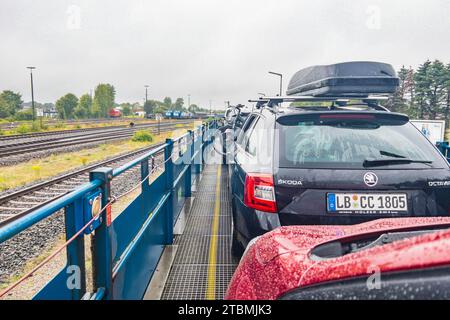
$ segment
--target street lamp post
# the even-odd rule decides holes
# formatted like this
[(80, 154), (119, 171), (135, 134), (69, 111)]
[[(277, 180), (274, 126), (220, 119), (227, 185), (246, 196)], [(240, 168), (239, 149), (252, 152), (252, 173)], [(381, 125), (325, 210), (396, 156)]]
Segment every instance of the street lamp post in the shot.
[(144, 88), (145, 86), (145, 100), (144, 104), (145, 118), (147, 118), (147, 116), (148, 116), (146, 111), (145, 110), (145, 106), (148, 100), (148, 91), (149, 85), (145, 85)]
[(191, 95), (189, 93), (188, 96), (188, 111), (190, 112), (191, 103), (190, 102)]
[(35, 67), (29, 66), (31, 67), (27, 67), (30, 71), (31, 83), (31, 87), (32, 105), (32, 119), (34, 122), (35, 118), (35, 111), (34, 94), (33, 77), (33, 72), (32, 74), (33, 69), (36, 69), (36, 67)]
[(269, 71), (269, 74), (275, 75), (280, 77), (280, 87), (279, 96), (282, 96), (282, 87), (283, 79), (283, 75), (280, 73)]
[(149, 101), (148, 100), (148, 91), (149, 85), (145, 85), (145, 102)]

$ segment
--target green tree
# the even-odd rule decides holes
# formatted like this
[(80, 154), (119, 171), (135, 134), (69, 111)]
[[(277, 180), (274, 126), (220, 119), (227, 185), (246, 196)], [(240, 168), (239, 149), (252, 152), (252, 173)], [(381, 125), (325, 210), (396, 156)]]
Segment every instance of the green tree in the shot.
[(77, 106), (74, 111), (75, 117), (79, 119), (87, 118), (91, 116), (92, 110), (92, 99), (90, 95), (89, 94), (85, 94), (80, 97), (80, 98)]
[(115, 89), (113, 85), (107, 84), (99, 84), (95, 90), (94, 98), (92, 110), (93, 114), (97, 117), (108, 117), (109, 111), (114, 107), (115, 103)]
[(444, 100), (443, 111), (444, 117), (447, 122), (448, 123), (450, 119), (450, 73), (450, 62), (445, 68), (445, 74), (444, 79), (445, 77), (444, 87), (445, 85), (445, 89), (444, 96), (445, 94)]
[(122, 112), (124, 116), (128, 116), (132, 114), (132, 105), (129, 103), (125, 103), (121, 105), (122, 109)]
[(157, 104), (157, 105), (154, 111), (155, 114), (158, 113), (162, 114), (169, 110), (169, 108), (164, 104)]
[(445, 114), (445, 108), (447, 93), (448, 72), (446, 66), (439, 60), (432, 61), (427, 60), (424, 64), (420, 65), (414, 77), (415, 83), (415, 101), (417, 105), (419, 118), (424, 118), (435, 119), (437, 115)]
[(165, 110), (171, 109), (172, 107), (172, 99), (169, 97), (165, 97), (163, 101), (163, 103), (166, 107), (167, 109)]
[(432, 119), (436, 118), (437, 114), (441, 114), (444, 108), (444, 104), (446, 99), (446, 84), (447, 80), (446, 67), (441, 61), (435, 60), (431, 65), (429, 72), (430, 79), (431, 85), (428, 98), (430, 107), (429, 111)]
[(132, 111), (135, 112), (139, 110), (143, 110), (141, 109), (141, 105), (137, 102), (135, 103), (133, 103), (132, 106)]
[(184, 99), (182, 98), (177, 98), (173, 106), (173, 109), (179, 111), (183, 111)]
[(399, 82), (399, 86), (396, 91), (389, 99), (387, 105), (390, 110), (394, 112), (400, 112), (409, 113), (409, 107), (407, 103), (407, 97), (411, 97), (411, 90), (413, 83), (411, 73), (414, 70), (405, 68), (403, 65), (398, 72)]
[(0, 95), (0, 118), (4, 118), (15, 115), (16, 112), (20, 110), (21, 105), (23, 102), (20, 94), (9, 90), (4, 90)]
[(144, 112), (145, 110), (146, 114), (150, 114), (154, 113), (155, 110), (157, 106), (156, 102), (153, 100), (147, 100), (144, 104)]
[(430, 81), (428, 76), (431, 63), (428, 59), (427, 61), (420, 65), (417, 70), (414, 77), (415, 85), (415, 101), (417, 109), (417, 114), (419, 118), (423, 119), (426, 112), (427, 106), (428, 108), (427, 102), (427, 98), (429, 89), (431, 85)]
[(199, 112), (200, 108), (195, 104), (191, 104), (191, 106), (189, 106), (188, 111), (190, 112), (194, 112), (192, 113), (196, 112)]
[(32, 120), (33, 116), (31, 108), (30, 109), (22, 110), (18, 111), (14, 116), (14, 119), (17, 120)]
[(62, 97), (57, 100), (55, 105), (58, 112), (59, 117), (62, 119), (70, 119), (74, 118), (74, 111), (78, 104), (78, 99), (74, 94), (70, 93), (68, 93)]

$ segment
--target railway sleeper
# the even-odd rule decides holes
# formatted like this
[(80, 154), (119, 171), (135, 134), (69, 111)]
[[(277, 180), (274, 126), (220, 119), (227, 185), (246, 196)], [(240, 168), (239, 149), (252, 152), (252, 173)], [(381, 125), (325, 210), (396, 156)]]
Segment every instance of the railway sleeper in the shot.
[(46, 190), (51, 191), (64, 192), (62, 193), (66, 192), (71, 191), (74, 189), (72, 188), (65, 188), (61, 186), (62, 187), (58, 186), (55, 188), (51, 188), (51, 187)]
[(30, 205), (32, 206), (41, 204), (43, 202), (30, 202), (26, 201), (28, 202), (14, 200), (10, 200), (9, 203), (13, 204), (24, 205)]
[(11, 214), (7, 213), (9, 214), (5, 213), (0, 213), (0, 218), (9, 218), (14, 216), (17, 214)]
[[(49, 196), (49, 193), (48, 191), (51, 191), (49, 190), (47, 191), (36, 191), (33, 193), (40, 194), (44, 195)], [(51, 193), (50, 195), (53, 196), (63, 195), (64, 193), (65, 192), (61, 192), (61, 190), (57, 190), (60, 192), (55, 193)]]
[(30, 209), (29, 207), (22, 208), (18, 207), (10, 207), (0, 206), (0, 210), (11, 211), (19, 211), (19, 212)]
[(52, 199), (52, 197), (46, 196), (42, 195), (44, 196), (33, 196), (25, 195), (21, 197), (24, 197), (22, 198), (33, 200), (40, 200), (45, 201), (51, 199)]

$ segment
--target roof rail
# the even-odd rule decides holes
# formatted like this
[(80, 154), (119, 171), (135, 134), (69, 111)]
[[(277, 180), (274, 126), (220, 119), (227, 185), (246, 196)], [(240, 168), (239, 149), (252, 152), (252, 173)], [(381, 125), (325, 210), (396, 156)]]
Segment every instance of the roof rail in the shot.
[(351, 100), (360, 100), (367, 105), (367, 106), (376, 110), (389, 111), (388, 109), (378, 104), (379, 101), (384, 101), (388, 100), (389, 96), (375, 95), (359, 96), (351, 95), (346, 96), (339, 96), (335, 97), (329, 96), (285, 96), (265, 97), (261, 97), (257, 99), (250, 99), (249, 102), (252, 103), (256, 103), (256, 108), (260, 108), (265, 105), (270, 108), (275, 108), (279, 103), (288, 102), (318, 102), (325, 101), (336, 102), (340, 106), (344, 106)]

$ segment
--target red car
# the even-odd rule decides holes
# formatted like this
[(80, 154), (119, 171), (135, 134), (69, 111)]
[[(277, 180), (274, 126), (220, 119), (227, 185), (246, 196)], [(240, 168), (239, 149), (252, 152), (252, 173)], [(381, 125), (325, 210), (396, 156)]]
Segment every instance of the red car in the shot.
[(353, 226), (291, 226), (279, 228), (258, 238), (247, 249), (229, 285), (225, 298), (237, 300), (282, 299), (294, 300), (313, 299), (450, 299), (450, 218), (403, 218), (377, 220)]

